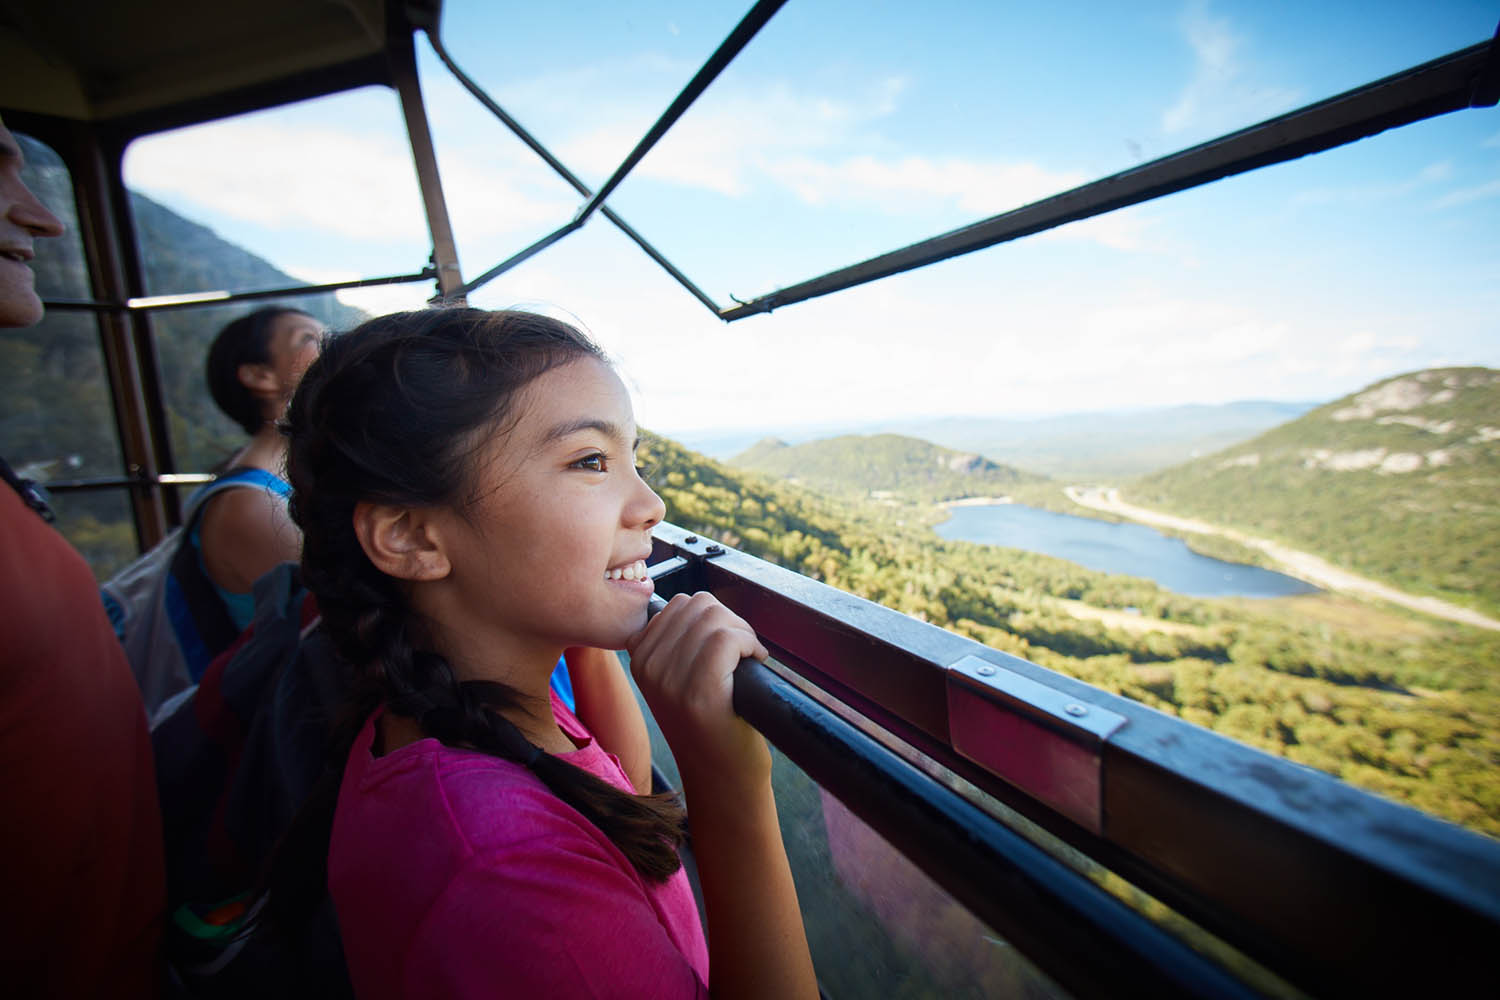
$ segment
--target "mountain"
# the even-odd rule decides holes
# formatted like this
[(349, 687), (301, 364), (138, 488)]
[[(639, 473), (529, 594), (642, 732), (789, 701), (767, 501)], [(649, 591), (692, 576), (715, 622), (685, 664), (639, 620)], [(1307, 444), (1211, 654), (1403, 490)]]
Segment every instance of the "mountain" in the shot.
[(1144, 477), (1124, 490), (1126, 498), (1141, 505), (1195, 516), (1305, 548), (1353, 571), (1493, 613), (1500, 610), (1500, 371), (1484, 368), (1440, 368), (1389, 378), (1226, 450)]
[[(1317, 406), (1317, 402), (1239, 401), (1213, 405), (1188, 405), (1119, 412), (1082, 412), (1042, 418), (1015, 419), (967, 416), (778, 428), (768, 429), (791, 445), (841, 435), (894, 433), (929, 441), (955, 450), (980, 453), (997, 462), (1056, 478), (1074, 481), (1115, 482), (1165, 468), (1231, 446), (1279, 424), (1297, 418)], [(768, 433), (765, 427), (759, 430), (703, 430), (685, 427), (674, 432), (672, 438), (698, 451), (722, 460), (738, 454)]]
[(1006, 464), (1058, 479), (1115, 481), (1141, 475), (1218, 451), (1307, 412), (1318, 404), (1306, 402), (1242, 401), (1219, 405), (1186, 405), (1131, 412), (1078, 413), (1028, 420), (953, 418), (899, 424), (891, 429), (956, 449), (977, 451)]
[(978, 454), (961, 452), (900, 435), (886, 434), (870, 436), (846, 435), (793, 446), (773, 437), (764, 440), (732, 459), (730, 464), (801, 483), (825, 492), (848, 497), (898, 498), (918, 502), (932, 502), (958, 498), (1002, 494), (1019, 483), (1035, 481), (1039, 478), (993, 462)]

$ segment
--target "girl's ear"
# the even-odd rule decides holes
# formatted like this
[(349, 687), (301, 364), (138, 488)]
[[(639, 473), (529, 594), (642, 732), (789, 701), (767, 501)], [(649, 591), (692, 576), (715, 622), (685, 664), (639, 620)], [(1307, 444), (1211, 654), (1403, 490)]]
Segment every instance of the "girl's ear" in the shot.
[(451, 570), (451, 563), (431, 522), (429, 510), (362, 501), (356, 504), (353, 514), (353, 527), (363, 550), (376, 568), (391, 577), (413, 581), (437, 580), (446, 577)]
[(236, 368), (236, 376), (240, 383), (254, 394), (265, 396), (274, 396), (279, 394), (281, 389), (279, 377), (271, 365), (258, 363), (243, 363)]

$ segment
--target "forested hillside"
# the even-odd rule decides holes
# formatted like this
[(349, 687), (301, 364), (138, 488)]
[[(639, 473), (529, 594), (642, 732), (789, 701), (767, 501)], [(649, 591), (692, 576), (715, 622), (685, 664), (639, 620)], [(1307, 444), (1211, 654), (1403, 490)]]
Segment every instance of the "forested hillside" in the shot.
[(1492, 614), (1500, 609), (1500, 372), (1482, 367), (1426, 370), (1385, 380), (1222, 452), (1138, 480), (1123, 491), (1126, 500), (1148, 507), (1197, 517), (1306, 549), (1335, 563), (1412, 591), (1430, 594)]
[(732, 465), (800, 483), (828, 493), (855, 498), (899, 498), (914, 502), (932, 502), (964, 497), (1002, 494), (1019, 483), (1037, 481), (1041, 478), (990, 461), (979, 454), (959, 452), (913, 438), (890, 434), (868, 436), (846, 435), (793, 446), (775, 439), (766, 439), (731, 460)]
[(818, 579), (1281, 755), (1486, 832), (1500, 836), (1500, 680), (1490, 665), (1500, 659), (1500, 635), (1416, 618), (1331, 595), (1275, 600), (1199, 600), (1173, 595), (1144, 580), (1100, 574), (1045, 556), (939, 539), (927, 529), (923, 508), (843, 501), (755, 474), (739, 473), (648, 433), (640, 460), (666, 503), (672, 521)]
[[(24, 330), (0, 330), (0, 450), (12, 464), (39, 480), (120, 475), (123, 470), (94, 314), (53, 308), (40, 325)], [(209, 471), (245, 441), (244, 431), (220, 414), (206, 391), (203, 370), (208, 345), (226, 322), (268, 302), (164, 311), (154, 315), (155, 344), (176, 465), (180, 471)], [(152, 294), (220, 289), (239, 290), (293, 286), (302, 282), (141, 195), (132, 195), (131, 208), (145, 264), (147, 291)], [(59, 159), (49, 149), (24, 139), (28, 183), (68, 226), (64, 238), (37, 240), (34, 266), (39, 294), (50, 300), (91, 299), (68, 177)], [(62, 529), (101, 574), (134, 556), (135, 542), (122, 492), (71, 494), (54, 499)], [(333, 328), (348, 328), (365, 315), (337, 301), (332, 294), (285, 299), (284, 303), (314, 314)]]

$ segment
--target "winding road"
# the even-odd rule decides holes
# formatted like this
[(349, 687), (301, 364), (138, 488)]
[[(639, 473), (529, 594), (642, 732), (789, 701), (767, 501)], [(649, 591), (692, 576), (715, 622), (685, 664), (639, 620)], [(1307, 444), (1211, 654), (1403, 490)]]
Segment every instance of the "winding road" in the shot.
[(1414, 595), (1344, 570), (1308, 553), (1278, 543), (1198, 520), (1161, 513), (1121, 501), (1117, 488), (1068, 486), (1064, 490), (1069, 499), (1082, 506), (1118, 515), (1139, 522), (1191, 533), (1218, 535), (1263, 552), (1276, 562), (1280, 571), (1327, 589), (1373, 597), (1433, 616), (1481, 628), (1500, 631), (1500, 621), (1475, 611), (1437, 598)]

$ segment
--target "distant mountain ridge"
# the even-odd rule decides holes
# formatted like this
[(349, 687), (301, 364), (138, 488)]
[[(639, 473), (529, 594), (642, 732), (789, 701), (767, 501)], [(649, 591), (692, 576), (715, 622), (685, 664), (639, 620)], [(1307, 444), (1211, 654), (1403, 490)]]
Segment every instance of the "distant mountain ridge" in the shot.
[(1190, 515), (1303, 547), (1349, 569), (1493, 613), (1500, 608), (1500, 371), (1484, 368), (1441, 368), (1388, 378), (1221, 452), (1145, 477), (1124, 489), (1126, 499), (1144, 506)]
[[(836, 436), (892, 433), (920, 439), (959, 451), (979, 453), (996, 462), (1030, 472), (1070, 481), (1115, 482), (1162, 469), (1224, 448), (1300, 416), (1320, 404), (1313, 402), (1250, 400), (1219, 404), (1197, 404), (1118, 412), (1080, 412), (1040, 418), (1007, 418), (963, 416), (820, 425), (770, 430), (792, 444)], [(683, 429), (675, 437), (698, 450), (727, 461), (763, 438), (768, 431), (699, 431)]]
[(994, 462), (976, 453), (958, 451), (913, 438), (892, 434), (868, 436), (847, 435), (794, 445), (768, 437), (730, 461), (732, 465), (801, 483), (831, 494), (854, 497), (899, 498), (921, 503), (1002, 493), (1018, 484), (1039, 481), (1039, 477)]

